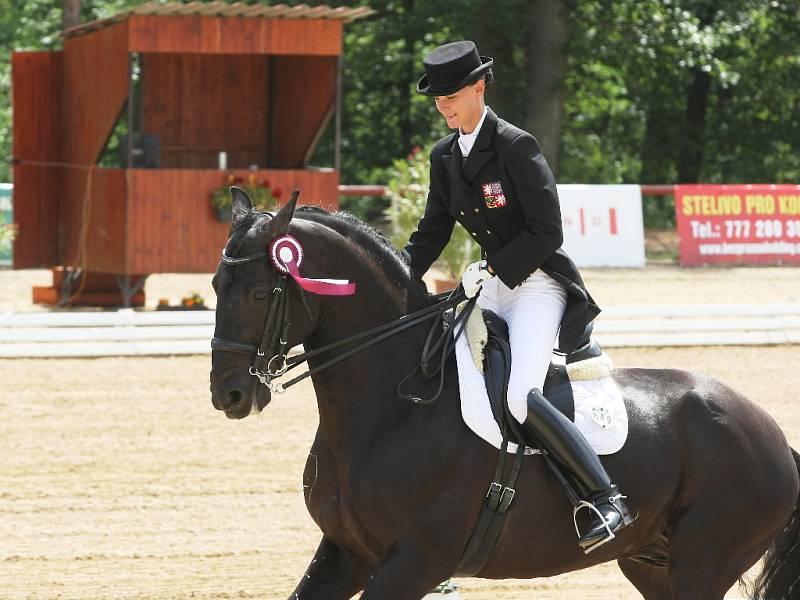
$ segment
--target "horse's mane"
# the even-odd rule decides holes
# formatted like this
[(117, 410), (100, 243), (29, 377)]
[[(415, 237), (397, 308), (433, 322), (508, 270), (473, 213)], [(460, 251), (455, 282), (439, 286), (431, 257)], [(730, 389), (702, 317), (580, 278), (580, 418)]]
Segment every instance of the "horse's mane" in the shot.
[[(421, 298), (424, 294), (422, 288), (413, 281), (407, 257), (397, 249), (383, 233), (351, 214), (343, 211), (331, 212), (316, 206), (300, 206), (295, 210), (294, 217), (323, 225), (353, 241), (378, 263), (389, 279), (408, 289), (410, 293), (417, 289)], [(264, 214), (254, 209), (235, 223), (229, 244), (233, 246), (258, 220)]]
[(301, 206), (296, 209), (295, 217), (315, 222), (330, 228), (357, 244), (374, 259), (384, 270), (388, 277), (404, 285), (411, 283), (410, 269), (406, 258), (391, 242), (383, 233), (351, 214), (343, 211), (331, 212), (315, 206)]

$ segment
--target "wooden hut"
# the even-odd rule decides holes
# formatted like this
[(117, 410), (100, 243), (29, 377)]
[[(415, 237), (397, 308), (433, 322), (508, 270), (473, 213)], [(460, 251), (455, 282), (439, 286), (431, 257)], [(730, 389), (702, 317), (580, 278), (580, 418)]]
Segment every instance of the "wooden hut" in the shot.
[[(202, 3), (150, 3), (102, 20), (86, 23), (66, 31), (62, 51), (13, 53), (13, 67), (15, 220), (19, 228), (14, 250), (14, 268), (67, 267), (119, 282), (128, 302), (145, 275), (162, 272), (213, 272), (229, 225), (216, 219), (209, 199), (211, 190), (223, 184), (228, 173), (268, 181), (272, 190), (302, 189), (302, 201), (335, 208), (339, 178), (339, 151), (342, 25), (373, 13), (370, 8)], [(308, 164), (324, 132), (333, 128), (334, 166), (316, 169)], [(39, 301), (56, 295), (55, 285), (50, 296), (41, 291)], [(221, 157), (227, 157), (227, 169), (220, 171)]]

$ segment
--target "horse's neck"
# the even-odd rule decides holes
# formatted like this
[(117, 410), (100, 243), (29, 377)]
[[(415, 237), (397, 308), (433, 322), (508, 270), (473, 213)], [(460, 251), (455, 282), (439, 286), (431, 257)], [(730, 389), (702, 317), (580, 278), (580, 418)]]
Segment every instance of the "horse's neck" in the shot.
[[(420, 410), (397, 396), (397, 384), (419, 364), (421, 350), (430, 323), (425, 323), (406, 330), (373, 345), (332, 367), (322, 370), (313, 377), (319, 408), (321, 428), (332, 445), (344, 451), (358, 452), (379, 432), (407, 418), (409, 411)], [(318, 330), (309, 342), (309, 349), (349, 337), (355, 333), (386, 323), (425, 306), (418, 300), (409, 304), (401, 291), (399, 295), (376, 284), (363, 285), (359, 281), (359, 293), (347, 301), (337, 300), (326, 314)], [(350, 348), (345, 345), (344, 349), (322, 355), (314, 366), (329, 360), (338, 352), (345, 352)]]

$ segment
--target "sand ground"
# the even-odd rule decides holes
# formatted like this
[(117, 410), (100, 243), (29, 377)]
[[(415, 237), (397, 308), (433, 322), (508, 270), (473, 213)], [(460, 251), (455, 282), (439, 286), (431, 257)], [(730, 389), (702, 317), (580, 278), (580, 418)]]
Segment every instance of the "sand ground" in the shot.
[[(232, 422), (212, 409), (208, 388), (209, 355), (184, 357), (35, 360), (0, 360), (0, 465), (0, 599), (153, 599), (286, 598), (306, 568), (320, 537), (305, 509), (301, 489), (301, 473), (318, 419), (312, 387), (305, 382), (270, 404), (263, 416)], [(589, 270), (585, 278), (600, 304), (736, 302), (800, 302), (800, 271), (792, 268), (683, 270), (659, 265), (642, 270)], [(613, 349), (616, 365), (684, 368), (718, 377), (761, 404), (776, 418), (794, 447), (800, 447), (800, 412), (796, 407), (799, 386), (791, 375), (800, 359), (800, 346), (699, 348)], [(468, 579), (459, 581), (464, 600), (543, 599), (628, 600), (640, 597), (613, 564), (545, 580), (496, 582)], [(0, 310), (33, 310), (29, 303), (30, 284), (49, 284), (47, 271), (0, 272)], [(158, 275), (147, 281), (150, 302), (162, 295), (176, 299), (195, 290), (213, 300), (208, 275)]]

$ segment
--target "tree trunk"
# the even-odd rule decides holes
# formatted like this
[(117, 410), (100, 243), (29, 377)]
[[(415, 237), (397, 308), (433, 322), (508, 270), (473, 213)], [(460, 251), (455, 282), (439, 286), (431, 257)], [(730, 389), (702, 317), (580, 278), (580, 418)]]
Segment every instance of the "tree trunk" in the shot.
[[(697, 67), (691, 70), (692, 79), (687, 91), (686, 106), (686, 132), (683, 137), (678, 160), (678, 183), (698, 183), (701, 174), (705, 148), (706, 117), (709, 95), (712, 83), (710, 75)], [(721, 3), (716, 0), (710, 0), (706, 3), (701, 3), (697, 12), (700, 27), (705, 27), (713, 25)]]
[(528, 61), (525, 128), (537, 137), (545, 157), (554, 173), (558, 176), (561, 122), (564, 108), (564, 82), (567, 71), (566, 45), (568, 38), (567, 16), (565, 0), (529, 0), (529, 26)]
[[(404, 0), (403, 5), (404, 17), (403, 34), (403, 57), (404, 81), (410, 83), (415, 80), (416, 66), (415, 45), (417, 34), (413, 29), (413, 22), (414, 0)], [(412, 102), (411, 97), (412, 93), (410, 85), (402, 85), (400, 89), (399, 124), (400, 130), (400, 155), (404, 155), (411, 151), (412, 127), (412, 116), (411, 112)]]
[(62, 31), (80, 24), (80, 0), (63, 0)]
[(705, 149), (706, 113), (711, 82), (710, 75), (696, 68), (693, 73), (693, 79), (688, 91), (686, 111), (686, 134), (683, 139), (678, 166), (678, 183), (697, 183), (701, 173)]
[(663, 184), (672, 182), (675, 176), (676, 155), (679, 151), (675, 124), (680, 118), (680, 112), (669, 105), (654, 101), (647, 106), (645, 133), (640, 156), (641, 160), (641, 169), (638, 183)]

